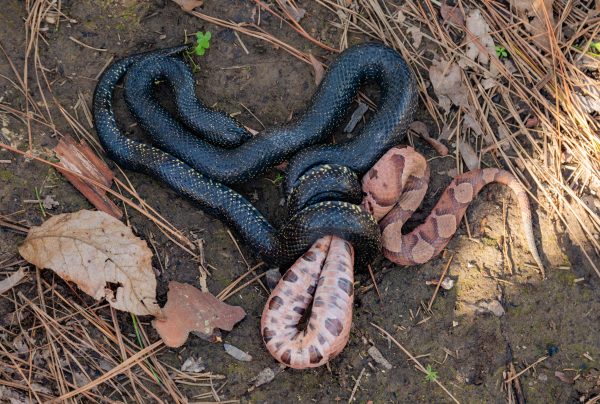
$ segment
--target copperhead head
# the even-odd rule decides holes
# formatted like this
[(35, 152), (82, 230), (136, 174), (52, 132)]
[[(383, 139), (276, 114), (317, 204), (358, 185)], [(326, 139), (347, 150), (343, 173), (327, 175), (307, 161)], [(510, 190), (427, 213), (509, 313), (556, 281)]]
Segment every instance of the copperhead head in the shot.
[[(492, 168), (473, 170), (457, 176), (445, 190), (425, 221), (408, 234), (402, 234), (402, 227), (420, 205), (426, 193), (430, 173), (426, 159), (411, 147), (396, 147), (389, 150), (369, 171), (362, 179), (362, 187), (365, 194), (362, 204), (363, 209), (369, 212), (378, 220), (382, 234), (383, 253), (386, 258), (399, 265), (409, 266), (425, 263), (440, 253), (454, 235), (467, 208), (484, 186), (491, 183), (507, 185), (515, 194), (521, 211), (522, 225), (528, 247), (537, 265), (543, 272), (543, 264), (537, 250), (533, 233), (531, 211), (526, 191), (512, 174), (503, 170)], [(352, 316), (354, 251), (351, 244), (337, 237), (328, 236), (320, 239), (300, 258), (290, 268), (268, 298), (261, 318), (261, 334), (268, 350), (278, 361), (290, 367), (300, 369), (321, 366), (340, 353), (348, 342)], [(305, 331), (298, 328), (299, 321), (311, 310)]]

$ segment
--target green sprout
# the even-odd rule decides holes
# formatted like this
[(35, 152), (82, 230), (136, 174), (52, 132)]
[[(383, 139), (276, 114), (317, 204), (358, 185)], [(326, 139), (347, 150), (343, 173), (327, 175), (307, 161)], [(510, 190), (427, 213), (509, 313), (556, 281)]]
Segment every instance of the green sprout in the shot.
[(193, 50), (193, 53), (198, 56), (204, 56), (205, 52), (210, 46), (210, 41), (212, 36), (211, 32), (207, 31), (206, 33), (196, 32), (196, 45)]
[(41, 198), (41, 187), (39, 191), (37, 187), (34, 187), (35, 196), (40, 208), (42, 216), (45, 217), (46, 217), (46, 212), (44, 207), (43, 202)]
[(502, 59), (504, 58), (508, 58), (508, 52), (506, 48), (502, 46), (498, 45), (495, 46), (495, 51), (498, 58)]
[(425, 379), (428, 381), (433, 382), (437, 381), (438, 376), (437, 372), (432, 369), (431, 365), (427, 365), (426, 370), (425, 368), (426, 372)]
[(277, 185), (281, 183), (284, 179), (284, 177), (282, 173), (278, 172), (273, 180), (267, 179), (269, 181), (274, 185)]
[(210, 41), (212, 37), (211, 32), (207, 31), (206, 33), (196, 32), (196, 40), (194, 48), (187, 51), (185, 55), (192, 67), (193, 72), (196, 73), (200, 71), (200, 67), (195, 61), (193, 56), (204, 56), (205, 52), (210, 46)]
[[(140, 347), (145, 347), (141, 334), (140, 329), (139, 323), (136, 315), (132, 313), (130, 313), (134, 328), (137, 340)], [(147, 359), (143, 361), (145, 361), (154, 377), (156, 382), (159, 384), (162, 384), (159, 376)]]
[[(600, 56), (600, 41), (591, 41), (589, 46), (585, 52), (587, 54), (596, 57)], [(578, 44), (576, 44), (571, 46), (574, 47), (572, 48), (582, 51), (584, 50), (582, 45)]]

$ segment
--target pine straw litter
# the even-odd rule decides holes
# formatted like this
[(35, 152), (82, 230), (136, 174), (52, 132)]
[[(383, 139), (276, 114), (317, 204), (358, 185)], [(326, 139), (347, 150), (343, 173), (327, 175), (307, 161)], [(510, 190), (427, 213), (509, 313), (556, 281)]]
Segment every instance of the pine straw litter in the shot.
[[(277, 0), (273, 6), (257, 0), (255, 23), (233, 23), (191, 9), (188, 13), (210, 23), (265, 41), (314, 67), (315, 58), (260, 27), (260, 12), (269, 12), (311, 43), (334, 53), (347, 48), (357, 33), (384, 42), (402, 53), (416, 73), (423, 103), (437, 127), (429, 130), (431, 137), (453, 146), (458, 173), (471, 164), (462, 155), (474, 152), (478, 165), (493, 164), (509, 168), (524, 184), (541, 208), (563, 225), (574, 242), (580, 246), (592, 269), (600, 276), (597, 257), (600, 252), (600, 217), (594, 201), (600, 194), (600, 134), (598, 76), (586, 48), (600, 33), (600, 14), (589, 1), (543, 2), (546, 6), (532, 11), (520, 8), (523, 2), (459, 1), (452, 5), (434, 0), (406, 1), (400, 6), (379, 0), (316, 0), (333, 14), (330, 23), (341, 32), (338, 44), (325, 44), (302, 28), (302, 17), (289, 8), (290, 2)], [(138, 401), (151, 397), (160, 402), (159, 396), (177, 402), (188, 400), (180, 388), (192, 385), (207, 391), (193, 399), (221, 401), (218, 392), (223, 385), (223, 376), (206, 373), (190, 374), (170, 367), (157, 356), (164, 345), (148, 341), (144, 325), (134, 317), (135, 337), (122, 334), (116, 312), (104, 304), (85, 304), (74, 289), (66, 291), (43, 278), (37, 270), (28, 274), (36, 279), (36, 290), (30, 294), (10, 290), (3, 295), (15, 308), (3, 318), (0, 343), (0, 389), (9, 388), (20, 399), (48, 402), (70, 399), (87, 402)], [(24, 71), (18, 71), (0, 43), (0, 52), (10, 63), (15, 77), (1, 76), (25, 97), (22, 111), (0, 102), (0, 111), (17, 118), (26, 125), (29, 145), (27, 153), (3, 143), (0, 147), (60, 168), (33, 148), (33, 128), (42, 128), (60, 138), (66, 135), (58, 129), (57, 118), (67, 123), (66, 131), (79, 140), (83, 139), (102, 157), (102, 150), (96, 138), (89, 132), (90, 114), (85, 98), (74, 108), (75, 117), (54, 97), (39, 51), (39, 41), (46, 41), (40, 29), (43, 21), (69, 19), (61, 10), (61, 1), (34, 0), (25, 2), (28, 13)], [(200, 247), (162, 216), (137, 194), (124, 172), (118, 171), (116, 192), (90, 180), (121, 203), (126, 216), (131, 207), (152, 221), (168, 238), (197, 260), (205, 273)], [(222, 300), (263, 276), (254, 274), (259, 263), (219, 295)], [(14, 257), (0, 257), (3, 272), (16, 270), (24, 262)], [(435, 75), (445, 78), (457, 76), (452, 89), (436, 84)], [(23, 227), (3, 216), (2, 221), (22, 232)], [(49, 384), (57, 387), (58, 397), (45, 386)], [(497, 47), (504, 48), (508, 56), (503, 58)], [(34, 88), (40, 99), (34, 99), (30, 90)], [(77, 110), (88, 124), (81, 123)]]

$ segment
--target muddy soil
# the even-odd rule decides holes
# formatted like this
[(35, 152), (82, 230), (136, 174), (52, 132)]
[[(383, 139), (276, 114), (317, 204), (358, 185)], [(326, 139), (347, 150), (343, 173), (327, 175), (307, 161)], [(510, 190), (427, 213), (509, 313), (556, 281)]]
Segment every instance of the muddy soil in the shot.
[[(372, 283), (368, 274), (357, 274), (354, 322), (348, 347), (327, 367), (304, 371), (284, 370), (270, 383), (247, 393), (252, 378), (265, 368), (278, 366), (265, 349), (259, 334), (260, 316), (268, 294), (255, 283), (227, 301), (244, 308), (248, 316), (222, 339), (253, 355), (252, 362), (239, 362), (226, 354), (221, 346), (192, 337), (182, 349), (165, 350), (162, 354), (177, 368), (189, 356), (200, 356), (210, 371), (226, 375), (227, 385), (219, 392), (223, 399), (239, 399), (243, 402), (328, 402), (347, 401), (360, 373), (365, 369), (354, 398), (359, 402), (449, 402), (448, 396), (414, 367), (407, 357), (373, 327), (373, 323), (389, 331), (407, 350), (438, 373), (438, 378), (462, 402), (503, 402), (507, 396), (502, 375), (513, 362), (518, 372), (546, 355), (546, 359), (519, 377), (523, 395), (529, 402), (574, 402), (600, 394), (600, 299), (598, 279), (584, 266), (570, 264), (579, 261), (577, 251), (563, 248), (564, 237), (541, 209), (535, 209), (535, 232), (548, 267), (545, 281), (533, 266), (520, 229), (518, 212), (508, 190), (490, 185), (467, 212), (468, 230), (464, 223), (442, 257), (415, 268), (397, 268), (382, 259), (373, 267), (380, 293), (366, 286)], [(210, 50), (199, 61), (197, 94), (205, 104), (223, 109), (254, 130), (283, 123), (305, 107), (315, 88), (311, 67), (261, 40), (243, 36), (187, 15), (170, 1), (63, 1), (63, 13), (78, 22), (50, 25), (39, 53), (53, 83), (54, 94), (63, 106), (74, 107), (80, 94), (89, 105), (98, 73), (110, 58), (183, 43), (186, 34), (209, 30), (213, 34)], [(128, 173), (139, 194), (181, 230), (204, 240), (206, 260), (214, 269), (208, 287), (215, 294), (247, 270), (246, 264), (224, 225), (205, 214), (166, 187), (142, 174)], [(13, 161), (0, 166), (0, 213), (33, 226), (44, 221), (38, 205), (24, 202), (35, 198), (35, 188), (61, 203), (50, 215), (91, 207), (85, 199), (52, 168), (2, 152), (0, 158)], [(168, 265), (159, 277), (159, 299), (164, 303), (167, 284), (171, 279), (198, 285), (198, 265), (184, 252), (166, 239), (150, 222), (134, 212), (129, 212), (131, 224), (142, 239), (153, 235), (159, 252), (153, 266), (160, 268), (159, 260)], [(4, 0), (0, 14), (0, 41), (18, 69), (22, 69), (25, 44), (23, 2)], [(238, 188), (274, 223), (278, 223), (283, 194), (276, 169), (264, 176)], [(432, 183), (422, 211), (415, 215), (421, 219), (451, 179), (446, 173), (457, 165), (452, 157), (440, 158), (428, 145), (415, 139), (414, 146), (431, 160)], [(322, 42), (337, 47), (340, 32), (328, 23), (336, 17), (314, 3), (301, 1), (308, 12), (301, 23)], [(252, 22), (254, 3), (233, 0), (207, 1), (203, 9), (206, 14), (237, 22)], [(333, 56), (314, 46), (263, 11), (260, 25), (297, 47), (330, 61)], [(25, 149), (27, 142), (26, 126), (10, 116), (0, 116), (2, 141)], [(447, 276), (455, 282), (452, 290), (440, 290), (430, 311), (424, 310), (435, 290), (427, 281), (438, 278), (452, 255)], [(121, 128), (140, 137), (119, 92), (115, 103)], [(22, 97), (9, 82), (0, 78), (0, 101), (22, 108)], [(33, 133), (35, 150), (46, 157), (57, 141), (47, 130)], [(0, 252), (14, 254), (23, 236), (0, 228)], [(385, 371), (366, 352), (374, 344), (394, 367)], [(259, 261), (245, 245), (240, 248), (251, 266)], [(481, 308), (481, 302), (497, 302), (496, 314)], [(0, 59), (0, 74), (12, 76), (7, 61)], [(72, 37), (107, 52), (94, 51), (68, 39)], [(427, 123), (434, 134), (437, 129), (424, 113), (416, 118)], [(510, 239), (507, 257), (502, 254), (503, 236)], [(557, 371), (576, 381), (567, 383), (554, 376)], [(68, 132), (66, 122), (56, 121), (63, 131)], [(129, 316), (122, 315), (123, 327), (130, 323)], [(366, 38), (351, 36), (351, 42), (362, 42)], [(503, 205), (509, 210), (504, 223)], [(186, 391), (192, 398), (196, 392), (191, 388)]]

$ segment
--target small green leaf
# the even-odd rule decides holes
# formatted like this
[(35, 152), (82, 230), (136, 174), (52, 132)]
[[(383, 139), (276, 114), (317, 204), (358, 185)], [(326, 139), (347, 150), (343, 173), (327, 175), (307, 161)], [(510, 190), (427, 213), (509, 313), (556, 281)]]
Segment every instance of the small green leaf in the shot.
[(496, 54), (498, 58), (508, 58), (508, 51), (503, 46), (497, 45), (495, 47)]
[(592, 41), (589, 48), (590, 51), (597, 54), (600, 54), (600, 41), (598, 42)]
[(205, 50), (209, 48), (210, 46), (210, 40), (212, 36), (211, 32), (206, 31), (208, 32), (205, 33), (199, 32), (196, 33), (196, 45), (194, 49), (194, 53), (199, 56), (203, 56), (205, 54)]

